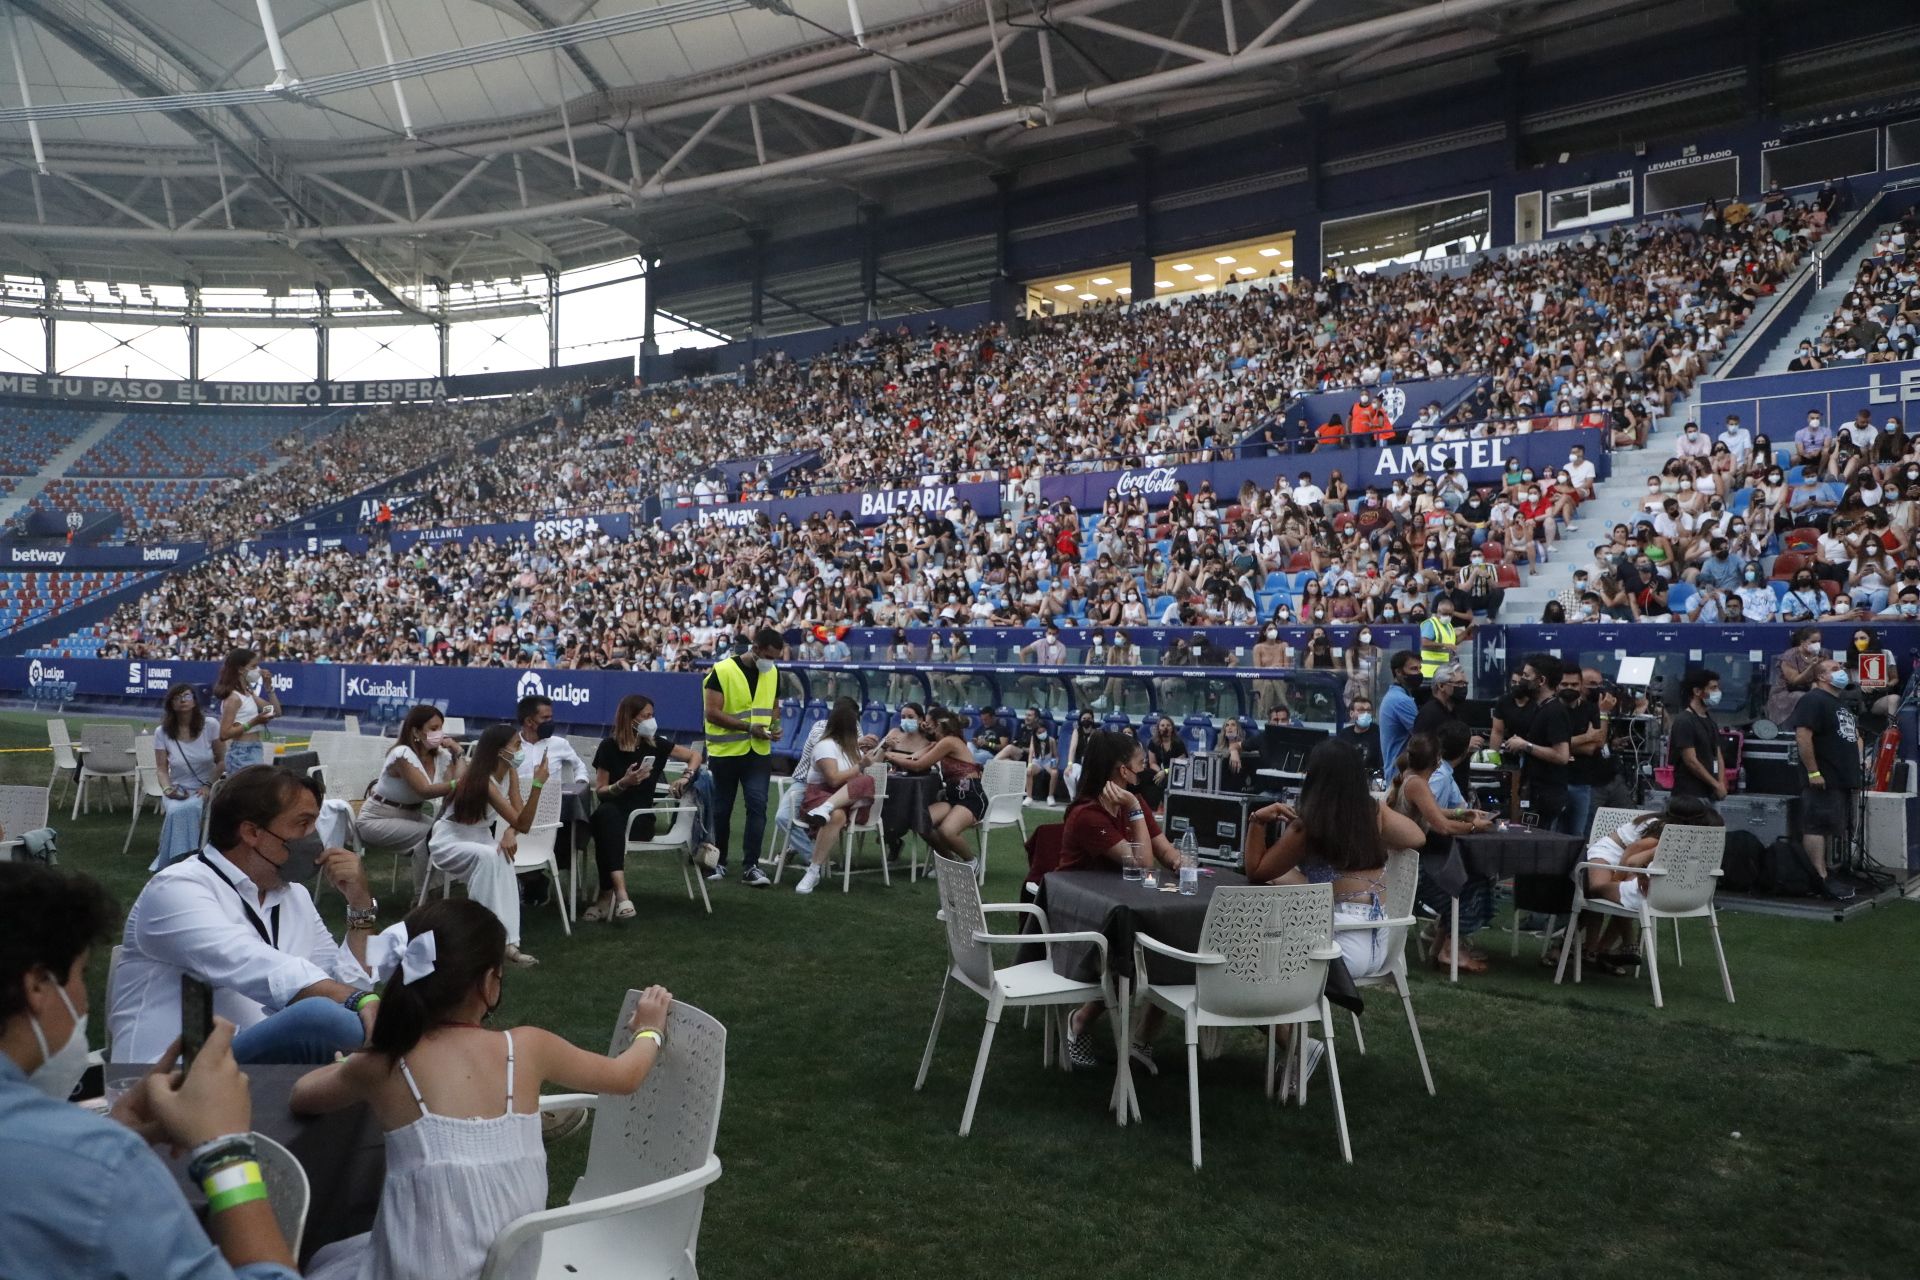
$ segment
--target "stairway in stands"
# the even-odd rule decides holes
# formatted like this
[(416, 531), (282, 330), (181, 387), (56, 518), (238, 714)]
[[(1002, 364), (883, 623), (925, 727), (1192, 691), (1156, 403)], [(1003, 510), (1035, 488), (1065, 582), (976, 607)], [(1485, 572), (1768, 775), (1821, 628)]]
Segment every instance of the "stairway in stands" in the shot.
[(49, 482), (64, 475), (68, 469), (95, 444), (103, 439), (122, 423), (126, 414), (113, 411), (100, 414), (91, 426), (77, 436), (33, 476), (24, 479), (0, 505), (0, 523), (4, 523), (27, 509), (41, 494)]
[(1860, 265), (1874, 254), (1874, 237), (1869, 236), (1864, 244), (1842, 264), (1828, 262), (1825, 267), (1825, 284), (1814, 294), (1799, 324), (1784, 326), (1757, 371), (1758, 375), (1786, 373), (1802, 338), (1813, 338), (1838, 307), (1857, 276)]

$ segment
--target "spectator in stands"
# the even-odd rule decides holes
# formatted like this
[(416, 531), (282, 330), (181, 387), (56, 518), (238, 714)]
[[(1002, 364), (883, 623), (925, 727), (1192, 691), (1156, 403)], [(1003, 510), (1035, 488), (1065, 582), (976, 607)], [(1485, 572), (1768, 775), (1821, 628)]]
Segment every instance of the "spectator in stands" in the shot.
[[(322, 849), (314, 830), (320, 802), (309, 780), (265, 765), (235, 770), (211, 801), (206, 849), (155, 874), (128, 913), (121, 959), (109, 997), (112, 1051), (116, 1062), (162, 1062), (181, 1027), (181, 977), (188, 974), (214, 988), (214, 1011), (237, 1026), (232, 1055), (242, 1063), (323, 1062), (360, 1046), (374, 1016), (361, 995), (370, 985), (364, 957), (377, 910), (359, 856), (342, 849)], [(348, 907), (346, 939), (334, 943), (304, 883), (318, 872), (343, 893)]]
[(1832, 450), (1833, 436), (1824, 423), (1823, 414), (1817, 410), (1808, 410), (1805, 426), (1795, 432), (1792, 459), (1794, 464), (1816, 469), (1823, 469)]
[(212, 1280), (295, 1280), (294, 1260), (267, 1196), (216, 1197), (202, 1224), (181, 1194), (174, 1176), (145, 1144), (164, 1141), (178, 1151), (197, 1151), (217, 1143), (226, 1154), (205, 1162), (205, 1175), (259, 1177), (249, 1140), (251, 1107), (246, 1078), (234, 1066), (232, 1024), (221, 1017), (188, 1071), (171, 1074), (179, 1042), (155, 1048), (160, 1067), (140, 1079), (117, 1101), (110, 1120), (67, 1102), (88, 1066), (86, 1027), (90, 1014), (86, 974), (92, 949), (110, 939), (119, 910), (98, 883), (31, 862), (0, 864), (0, 1274), (11, 1276), (192, 1276)]
[(1701, 430), (1697, 422), (1687, 422), (1681, 433), (1676, 439), (1675, 448), (1675, 456), (1679, 458), (1704, 458), (1710, 453), (1712, 442)]
[(162, 792), (163, 821), (158, 852), (148, 870), (156, 871), (198, 850), (205, 802), (214, 784), (224, 775), (226, 748), (217, 724), (206, 717), (191, 684), (179, 682), (168, 689), (161, 722), (154, 735), (156, 781)]
[(1173, 762), (1190, 754), (1187, 744), (1178, 732), (1171, 717), (1163, 715), (1156, 718), (1146, 746), (1147, 767), (1136, 788), (1149, 807), (1157, 812), (1163, 809)]
[(1800, 698), (1815, 685), (1823, 652), (1819, 628), (1804, 625), (1792, 632), (1787, 650), (1775, 660), (1773, 682), (1766, 708), (1766, 718), (1781, 726), (1785, 726)]
[[(520, 967), (532, 967), (540, 962), (520, 947), (521, 903), (514, 863), (517, 837), (532, 828), (541, 793), (551, 773), (544, 757), (535, 765), (524, 797), (518, 771), (527, 753), (514, 727), (496, 724), (483, 732), (472, 751), (468, 764), (431, 832), (428, 847), (431, 870), (466, 885), (469, 897), (490, 909), (506, 929), (506, 961)], [(492, 828), (496, 815), (503, 825), (497, 838)]]
[(686, 767), (680, 777), (668, 785), (669, 799), (694, 805), (692, 860), (704, 866), (717, 862), (717, 851), (706, 839), (705, 815), (710, 788), (700, 749), (674, 743), (660, 733), (652, 699), (643, 694), (626, 694), (617, 705), (611, 733), (599, 743), (593, 758), (595, 806), (591, 819), (599, 892), (595, 902), (580, 915), (583, 921), (632, 919), (636, 913), (626, 892), (625, 861), (627, 840), (648, 841), (660, 834), (653, 811), (656, 794), (670, 761), (679, 761)]
[[(490, 1252), (506, 1227), (544, 1208), (548, 1198), (539, 1114), (542, 1082), (589, 1093), (624, 1096), (639, 1089), (663, 1051), (672, 994), (659, 985), (644, 989), (626, 1029), (633, 1037), (617, 1056), (584, 1050), (538, 1027), (490, 1028), (483, 1024), (501, 1001), (507, 944), (500, 922), (471, 900), (428, 903), (382, 934), (382, 1014), (367, 1051), (309, 1073), (295, 1083), (290, 1102), (297, 1113), (320, 1114), (366, 1105), (395, 1139), (388, 1143), (389, 1167), (371, 1232), (328, 1244), (315, 1255), (310, 1275), (325, 1280), (384, 1273), (399, 1259), (420, 1262), (445, 1280), (478, 1280)], [(536, 1240), (516, 1254), (516, 1265), (529, 1273), (539, 1265)]]
[(391, 850), (409, 856), (417, 890), (425, 878), (427, 846), (433, 830), (433, 821), (426, 811), (427, 803), (452, 795), (464, 762), (462, 745), (444, 731), (444, 715), (436, 705), (422, 704), (410, 709), (353, 824), (361, 845), (370, 850)]
[(230, 651), (212, 687), (212, 695), (221, 707), (220, 739), (225, 745), (226, 767), (232, 772), (265, 760), (265, 745), (259, 729), (281, 714), (282, 709), (268, 673), (262, 671), (256, 651), (242, 648)]

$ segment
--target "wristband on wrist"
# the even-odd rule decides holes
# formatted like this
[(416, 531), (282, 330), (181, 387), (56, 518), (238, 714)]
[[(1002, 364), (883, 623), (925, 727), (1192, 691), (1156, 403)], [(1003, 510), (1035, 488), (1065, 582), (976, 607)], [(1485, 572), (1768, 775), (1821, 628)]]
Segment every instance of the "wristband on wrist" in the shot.
[(259, 1164), (252, 1159), (220, 1167), (201, 1181), (202, 1189), (206, 1196), (210, 1214), (216, 1214), (243, 1204), (267, 1199), (269, 1194)]
[(234, 1133), (214, 1138), (194, 1149), (189, 1155), (187, 1167), (189, 1179), (197, 1183), (203, 1182), (215, 1168), (227, 1163), (256, 1159), (256, 1149), (250, 1133)]
[(1818, 770), (1808, 771), (1808, 777), (1814, 779), (1818, 779), (1823, 777), (1822, 773)]
[(534, 779), (530, 781), (529, 791), (541, 789), (544, 785), (544, 780), (540, 779)]
[(640, 1029), (634, 1033), (634, 1044), (643, 1039), (652, 1040), (657, 1050), (664, 1050), (665, 1044), (665, 1038), (660, 1030), (649, 1027)]
[(363, 991), (351, 996), (345, 1003), (347, 1009), (356, 1014), (360, 1013), (367, 1005), (379, 1003), (381, 998), (378, 993), (371, 991)]

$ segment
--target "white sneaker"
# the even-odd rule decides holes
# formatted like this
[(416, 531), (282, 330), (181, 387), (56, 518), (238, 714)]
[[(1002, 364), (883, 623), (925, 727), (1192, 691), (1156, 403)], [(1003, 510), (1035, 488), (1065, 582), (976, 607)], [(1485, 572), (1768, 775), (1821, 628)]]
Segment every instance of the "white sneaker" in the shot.
[(820, 869), (817, 864), (810, 864), (796, 887), (795, 893), (808, 894), (812, 893), (822, 877)]
[(819, 818), (823, 822), (829, 819), (832, 815), (832, 807), (830, 803), (824, 803), (808, 811), (807, 816)]

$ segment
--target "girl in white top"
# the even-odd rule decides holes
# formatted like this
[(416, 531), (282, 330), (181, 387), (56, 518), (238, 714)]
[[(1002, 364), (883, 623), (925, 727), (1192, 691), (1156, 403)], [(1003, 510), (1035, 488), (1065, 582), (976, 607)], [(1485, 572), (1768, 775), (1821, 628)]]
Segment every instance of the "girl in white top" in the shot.
[[(1662, 813), (1639, 816), (1590, 844), (1584, 860), (1621, 868), (1617, 872), (1597, 867), (1587, 869), (1586, 897), (1609, 900), (1636, 912), (1645, 900), (1649, 877), (1633, 872), (1652, 863), (1661, 833), (1667, 825), (1723, 827), (1722, 817), (1702, 800), (1692, 797), (1673, 797)], [(1583, 963), (1616, 975), (1641, 966), (1641, 957), (1635, 952), (1613, 951), (1635, 925), (1625, 917), (1608, 917), (1604, 928), (1587, 930)]]
[(411, 857), (417, 890), (425, 872), (425, 854), (433, 824), (426, 803), (452, 794), (460, 773), (462, 750), (458, 742), (444, 734), (444, 717), (437, 707), (425, 704), (411, 708), (401, 725), (395, 746), (387, 753), (382, 769), (353, 824), (358, 838), (367, 850), (392, 849)]
[(221, 739), (218, 725), (206, 717), (190, 684), (181, 681), (168, 690), (162, 722), (154, 736), (157, 781), (162, 790), (163, 822), (157, 854), (149, 869), (156, 872), (177, 858), (199, 850), (202, 810), (213, 783), (222, 775), (227, 747)]
[(272, 689), (271, 679), (259, 665), (257, 652), (245, 648), (231, 650), (212, 687), (213, 696), (221, 706), (220, 738), (226, 745), (227, 767), (232, 771), (263, 762), (266, 755), (264, 738), (258, 730), (282, 713), (282, 707)]
[(487, 729), (476, 744), (464, 775), (456, 785), (430, 835), (427, 849), (432, 866), (467, 885), (469, 898), (483, 903), (499, 918), (506, 931), (506, 961), (525, 968), (539, 963), (536, 958), (520, 949), (520, 895), (513, 863), (512, 841), (494, 834), (493, 819), (496, 814), (509, 832), (524, 834), (530, 829), (538, 804), (538, 794), (548, 779), (548, 764), (543, 758), (534, 769), (528, 794), (523, 801), (517, 772), (520, 749), (513, 726), (497, 724)]
[(812, 859), (795, 892), (810, 894), (826, 873), (826, 865), (849, 818), (866, 821), (876, 791), (875, 780), (863, 771), (875, 758), (873, 739), (860, 736), (858, 703), (845, 696), (835, 701), (818, 740), (812, 744), (800, 808), (815, 843)]
[[(312, 1115), (366, 1103), (386, 1130), (386, 1173), (373, 1230), (320, 1249), (305, 1274), (315, 1280), (476, 1280), (497, 1237), (513, 1220), (546, 1207), (548, 1184), (538, 1105), (546, 1081), (581, 1092), (623, 1094), (638, 1090), (665, 1047), (665, 1022), (673, 997), (659, 985), (646, 989), (629, 1024), (635, 1038), (625, 1052), (612, 1058), (581, 1049), (536, 1026), (498, 1032), (483, 1025), (500, 1001), (507, 937), (499, 920), (471, 898), (429, 902), (369, 942), (368, 965), (384, 984), (369, 1047), (299, 1079), (290, 1099), (294, 1111)], [(511, 1259), (506, 1275), (528, 1280), (538, 1271), (540, 1250), (535, 1242)]]

